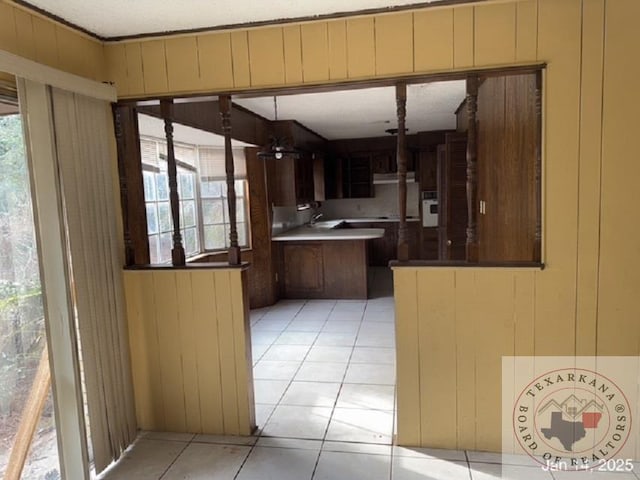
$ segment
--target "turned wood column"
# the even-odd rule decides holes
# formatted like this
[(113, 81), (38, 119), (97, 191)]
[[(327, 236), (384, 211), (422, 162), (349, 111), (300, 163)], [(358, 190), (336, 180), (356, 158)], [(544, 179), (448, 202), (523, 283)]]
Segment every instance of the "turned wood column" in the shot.
[(406, 116), (406, 103), (407, 93), (406, 84), (400, 82), (396, 87), (397, 127), (398, 125), (397, 140), (397, 163), (398, 185), (399, 219), (397, 254), (399, 261), (409, 261), (409, 254), (408, 231), (406, 218), (407, 208), (407, 167), (406, 144), (406, 130), (405, 126)]
[(114, 105), (113, 109), (115, 134), (117, 143), (117, 158), (125, 251), (125, 266), (149, 264), (149, 249), (142, 167), (136, 108), (130, 105)]
[(228, 252), (228, 260), (230, 265), (239, 265), (241, 261), (241, 257), (240, 248), (238, 244), (238, 239), (236, 215), (236, 201), (233, 153), (231, 141), (231, 99), (229, 95), (219, 96), (219, 106), (222, 119), (222, 128), (224, 136), (225, 150), (225, 164), (227, 191), (228, 208), (230, 227), (230, 244)]
[(167, 145), (168, 178), (171, 210), (173, 225), (173, 233), (172, 264), (175, 266), (184, 266), (186, 263), (186, 259), (180, 228), (180, 208), (177, 181), (177, 170), (173, 139), (172, 109), (173, 100), (161, 100), (161, 114), (164, 121), (164, 127)]
[(477, 148), (477, 107), (478, 85), (479, 83), (477, 75), (471, 75), (467, 77), (466, 86), (466, 100), (468, 115), (468, 131), (466, 160), (467, 164), (466, 175), (466, 188), (467, 198), (468, 220), (466, 232), (466, 262), (478, 262), (479, 258), (478, 238), (477, 229), (478, 207)]
[(536, 76), (535, 101), (536, 128), (535, 139), (536, 145), (535, 172), (535, 197), (536, 217), (534, 242), (533, 261), (539, 262), (542, 261), (541, 255), (542, 233), (542, 160), (541, 155), (542, 147), (542, 71), (537, 71)]

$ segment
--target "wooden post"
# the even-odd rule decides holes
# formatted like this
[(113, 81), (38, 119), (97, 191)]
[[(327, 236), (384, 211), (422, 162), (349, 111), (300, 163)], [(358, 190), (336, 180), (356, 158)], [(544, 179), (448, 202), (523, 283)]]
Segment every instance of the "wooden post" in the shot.
[(173, 235), (172, 262), (173, 266), (183, 266), (187, 263), (181, 235), (180, 226), (180, 208), (177, 181), (177, 167), (176, 163), (173, 139), (172, 110), (173, 100), (161, 100), (161, 114), (164, 121), (164, 127), (167, 144), (168, 181), (169, 185), (170, 202), (173, 225)]
[(478, 262), (479, 258), (479, 253), (477, 233), (478, 199), (477, 156), (477, 105), (478, 87), (479, 83), (477, 75), (471, 75), (467, 77), (466, 86), (466, 100), (468, 112), (468, 133), (466, 158), (467, 162), (466, 179), (467, 206), (468, 212), (468, 222), (466, 232), (466, 262)]
[(113, 109), (114, 119), (114, 127), (117, 143), (117, 157), (125, 250), (125, 262), (126, 266), (135, 265), (144, 265), (150, 262), (143, 178), (137, 115), (137, 109), (130, 105), (115, 105)]
[(536, 143), (535, 174), (535, 196), (536, 218), (534, 242), (533, 261), (541, 262), (542, 226), (542, 160), (541, 156), (542, 146), (542, 71), (537, 71), (536, 76), (535, 103), (536, 127), (535, 141)]
[(240, 248), (238, 244), (238, 238), (236, 217), (236, 200), (233, 152), (231, 142), (231, 97), (227, 95), (219, 96), (219, 106), (222, 119), (222, 128), (224, 136), (225, 146), (225, 165), (227, 189), (227, 194), (230, 228), (230, 244), (228, 252), (228, 261), (230, 265), (239, 265), (241, 262), (241, 257)]
[(407, 182), (406, 131), (405, 125), (406, 117), (406, 103), (407, 93), (406, 84), (400, 82), (396, 87), (397, 127), (398, 125), (397, 140), (397, 163), (398, 185), (399, 221), (397, 255), (399, 261), (409, 261), (409, 245), (407, 236), (408, 232), (406, 217), (407, 209)]
[(125, 147), (121, 113), (119, 108), (113, 105), (114, 127), (117, 144), (117, 157), (119, 176), (119, 181), (121, 200), (121, 204), (123, 227), (123, 232), (125, 248), (125, 265), (130, 266), (135, 264), (135, 254), (131, 237), (129, 223), (129, 210), (128, 191), (125, 166)]
[(44, 346), (39, 365), (28, 397), (23, 409), (19, 427), (15, 437), (4, 478), (4, 480), (20, 480), (30, 447), (50, 389), (50, 372), (48, 360), (48, 351), (46, 345)]

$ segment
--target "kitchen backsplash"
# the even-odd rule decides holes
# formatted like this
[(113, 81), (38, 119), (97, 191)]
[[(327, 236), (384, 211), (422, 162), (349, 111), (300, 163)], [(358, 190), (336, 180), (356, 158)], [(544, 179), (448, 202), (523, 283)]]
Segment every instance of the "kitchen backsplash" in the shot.
[[(373, 217), (386, 216), (392, 217), (399, 215), (398, 204), (398, 184), (380, 184), (374, 186), (375, 198), (369, 198), (326, 200), (318, 211), (324, 214), (324, 219)], [(412, 182), (407, 184), (407, 216), (419, 216), (419, 183)]]
[(304, 210), (299, 212), (296, 207), (273, 207), (273, 217), (272, 234), (275, 235), (291, 229), (309, 222), (311, 215), (315, 212), (311, 209)]

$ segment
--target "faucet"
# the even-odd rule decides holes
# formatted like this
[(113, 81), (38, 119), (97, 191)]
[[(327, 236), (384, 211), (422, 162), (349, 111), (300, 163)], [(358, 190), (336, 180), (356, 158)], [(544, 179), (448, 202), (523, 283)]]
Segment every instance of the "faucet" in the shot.
[(309, 222), (310, 225), (314, 225), (317, 221), (317, 220), (323, 216), (323, 214), (322, 213), (313, 214)]

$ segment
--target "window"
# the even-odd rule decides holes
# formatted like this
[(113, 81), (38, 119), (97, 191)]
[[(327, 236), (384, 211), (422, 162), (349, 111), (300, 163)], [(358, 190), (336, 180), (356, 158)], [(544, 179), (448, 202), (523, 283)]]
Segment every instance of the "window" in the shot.
[[(174, 146), (177, 168), (177, 179), (180, 202), (180, 227), (183, 245), (187, 259), (203, 252), (222, 250), (229, 247), (229, 223), (226, 180), (224, 176), (224, 152), (223, 148), (204, 147), (182, 144)], [(141, 150), (150, 256), (150, 264), (170, 263), (173, 243), (173, 226), (170, 203), (165, 141), (159, 138), (141, 137)], [(246, 180), (238, 178), (235, 182), (238, 238), (241, 247), (248, 247), (248, 240)], [(244, 158), (243, 153), (239, 151), (234, 154), (237, 159)], [(244, 175), (244, 168), (240, 168), (239, 174)]]

